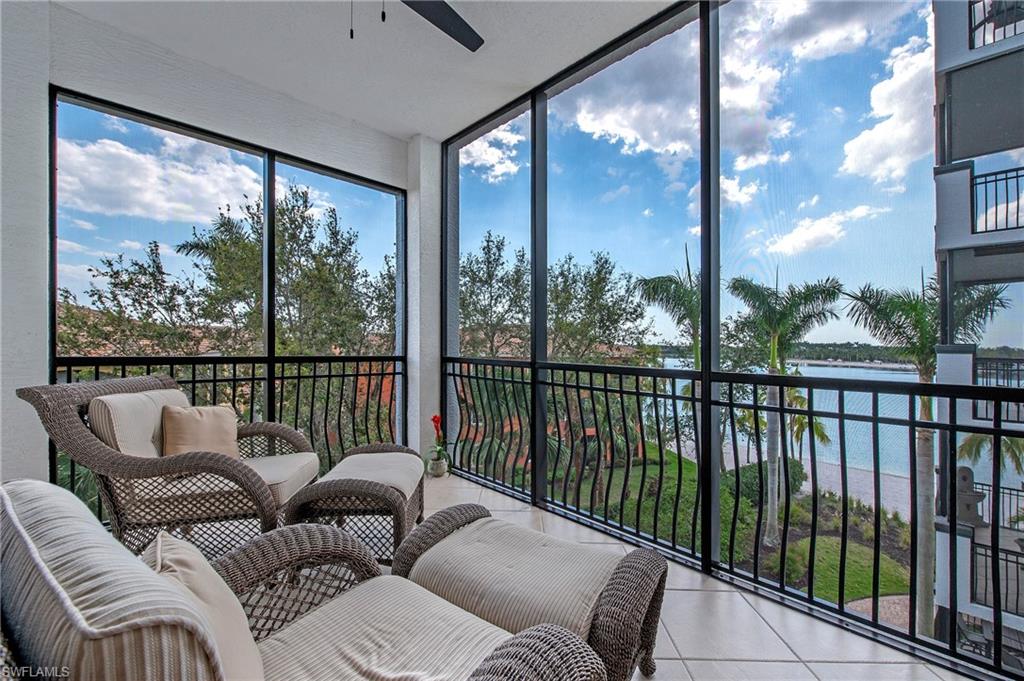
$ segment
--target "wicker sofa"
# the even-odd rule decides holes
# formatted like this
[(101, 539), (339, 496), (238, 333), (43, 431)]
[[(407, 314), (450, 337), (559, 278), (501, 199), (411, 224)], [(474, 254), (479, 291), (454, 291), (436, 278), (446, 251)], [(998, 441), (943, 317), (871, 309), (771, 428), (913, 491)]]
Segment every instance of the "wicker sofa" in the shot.
[(92, 472), (114, 536), (134, 553), (138, 554), (163, 530), (191, 541), (211, 559), (278, 525), (284, 504), (300, 489), (317, 477), (320, 463), (307, 439), (298, 431), (278, 423), (254, 423), (238, 426), (237, 434), (240, 460), (217, 452), (190, 452), (166, 457), (160, 456), (160, 408), (163, 404), (188, 405), (188, 399), (171, 377), (158, 375), (20, 388), (16, 394), (34, 406), (51, 440), (77, 464)]
[[(515, 635), (494, 626), (402, 578), (383, 575), (365, 546), (340, 529), (314, 524), (279, 528), (212, 562), (213, 569), (236, 596), (251, 631), (242, 633), (261, 659), (254, 665), (268, 681), (404, 678), (565, 681), (600, 681), (606, 678), (602, 661), (576, 634), (546, 623)], [(240, 680), (224, 663), (239, 652), (220, 649), (213, 617), (191, 593), (171, 583), (115, 541), (81, 501), (64, 489), (39, 481), (22, 480), (8, 483), (0, 490), (0, 538), (3, 554), (0, 606), (5, 637), (2, 661), (12, 668), (87, 681)]]
[(645, 677), (655, 674), (654, 649), (668, 566), (665, 558), (650, 549), (637, 549), (624, 555), (559, 539), (491, 516), (485, 507), (475, 504), (462, 504), (438, 511), (413, 530), (395, 553), (391, 574), (407, 578), (451, 602), (510, 632), (523, 631), (541, 622), (555, 623), (579, 635), (600, 655), (611, 681), (629, 681), (638, 667)]

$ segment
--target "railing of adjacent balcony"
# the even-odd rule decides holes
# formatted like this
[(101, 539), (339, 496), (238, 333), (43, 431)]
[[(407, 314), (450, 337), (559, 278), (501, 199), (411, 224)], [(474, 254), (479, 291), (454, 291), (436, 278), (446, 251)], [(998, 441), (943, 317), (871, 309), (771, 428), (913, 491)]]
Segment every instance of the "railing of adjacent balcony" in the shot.
[[(402, 356), (278, 356), (273, 358), (209, 356), (187, 357), (60, 357), (55, 360), (55, 382), (78, 382), (139, 375), (162, 374), (173, 377), (189, 397), (193, 405), (231, 405), (242, 422), (271, 420), (290, 425), (305, 434), (320, 457), (322, 473), (330, 469), (349, 448), (366, 443), (395, 441), (400, 437), (404, 360)], [(50, 481), (74, 491), (102, 516), (102, 510), (92, 476), (51, 445)]]
[(968, 0), (968, 25), (970, 46), (972, 49), (982, 47), (1019, 34), (1024, 33), (1024, 3), (1019, 0)]
[[(1004, 488), (1000, 492), (1002, 497), (1000, 504), (1001, 515), (999, 525), (1004, 528), (1015, 529), (1024, 528), (1024, 489)], [(986, 497), (979, 507), (981, 519), (987, 523), (992, 523), (991, 507), (986, 501), (993, 491), (990, 484), (976, 481), (973, 486), (975, 491), (983, 493)]]
[[(974, 362), (974, 385), (984, 386), (1018, 388), (1024, 388), (1024, 359), (996, 358), (975, 357)], [(1009, 423), (1024, 423), (1024, 402), (1008, 402), (1003, 404), (1002, 421)], [(974, 418), (989, 421), (992, 417), (993, 403), (985, 399), (974, 402)]]
[(974, 195), (974, 216), (973, 233), (980, 233), (1000, 231), (1024, 227), (1024, 208), (1021, 204), (1021, 190), (1024, 183), (1024, 167), (975, 175), (972, 180)]
[[(1024, 564), (1024, 553), (1014, 550), (1000, 549), (998, 553), (999, 572), (1002, 581), (998, 590), (1002, 610), (1015, 615), (1024, 615), (1024, 596), (1021, 592), (1020, 580)], [(972, 542), (971, 548), (972, 552), (971, 601), (991, 607), (997, 592), (992, 581), (992, 561), (993, 552), (990, 546)]]
[[(992, 463), (1009, 455), (1024, 434), (1003, 422), (1004, 404), (1022, 396), (1012, 389), (712, 372), (713, 442), (720, 442), (721, 458), (700, 456), (701, 374), (695, 371), (501, 360), (446, 358), (448, 432), (454, 443), (454, 471), (529, 501), (534, 466), (544, 473), (538, 505), (633, 543), (651, 546), (685, 563), (711, 555), (714, 574), (755, 587), (862, 627), (990, 667), (1000, 668), (1003, 651), (997, 644), (981, 659), (947, 633), (922, 631), (914, 614), (925, 599), (918, 563), (935, 556), (936, 528), (920, 509), (933, 507), (936, 494), (949, 522), (956, 524), (955, 498), (957, 469), (973, 443), (981, 458), (969, 463), (987, 482), (986, 516), (1011, 519), (1020, 503), (1018, 473)], [(939, 550), (937, 570), (947, 576), (936, 599), (938, 620), (948, 622), (941, 604), (966, 603), (970, 594), (957, 595), (957, 546)], [(994, 602), (1015, 604), (1020, 595), (1006, 586), (1006, 560), (982, 563)], [(546, 399), (543, 459), (531, 446), (532, 393)], [(957, 422), (957, 409), (984, 395), (998, 407), (986, 421)], [(702, 482), (702, 461), (713, 461), (717, 480), (710, 487)], [(1009, 631), (998, 608), (987, 619), (994, 631)], [(704, 505), (712, 516), (712, 535), (702, 536)], [(937, 481), (933, 473), (936, 459), (944, 464)], [(991, 550), (1002, 556), (999, 538), (995, 536)]]

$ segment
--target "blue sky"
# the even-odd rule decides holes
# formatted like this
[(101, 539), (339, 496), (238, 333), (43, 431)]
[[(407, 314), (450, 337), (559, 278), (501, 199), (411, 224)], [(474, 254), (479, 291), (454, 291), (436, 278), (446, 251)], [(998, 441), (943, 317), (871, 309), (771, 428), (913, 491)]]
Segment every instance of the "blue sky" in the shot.
[[(744, 275), (784, 285), (835, 275), (850, 289), (867, 283), (889, 287), (920, 287), (921, 276), (934, 274), (933, 64), (928, 3), (759, 3), (738, 1), (722, 8), (722, 278)], [(625, 270), (647, 277), (683, 268), (685, 246), (695, 266), (699, 259), (699, 166), (697, 28), (693, 23), (639, 51), (549, 101), (549, 260), (571, 253), (585, 260), (596, 250), (609, 251)], [(463, 149), (460, 188), (462, 249), (476, 247), (487, 228), (507, 236), (515, 246), (529, 247), (529, 120), (526, 114)], [(1024, 285), (1013, 285), (1009, 292), (1015, 307), (991, 326), (985, 343), (1024, 346)], [(844, 318), (812, 333), (814, 341), (871, 340)], [(664, 316), (652, 309), (653, 340), (672, 340), (677, 333)], [(737, 312), (741, 306), (724, 293), (722, 316)], [(1020, 164), (1007, 158), (992, 161), (997, 168)]]
[[(262, 193), (263, 158), (201, 141), (62, 101), (58, 108), (58, 283), (77, 294), (81, 302), (88, 302), (84, 294), (92, 280), (89, 270), (105, 255), (123, 253), (127, 258), (141, 258), (146, 244), (153, 241), (160, 243), (164, 266), (176, 276), (194, 276), (191, 260), (175, 253), (173, 247), (191, 237), (193, 227), (204, 229), (217, 214), (218, 208), (230, 205), (233, 210)], [(316, 209), (334, 205), (344, 226), (356, 230), (364, 267), (371, 273), (380, 271), (386, 254), (394, 255), (396, 232), (396, 196), (278, 162), (278, 194), (292, 183), (308, 186)]]

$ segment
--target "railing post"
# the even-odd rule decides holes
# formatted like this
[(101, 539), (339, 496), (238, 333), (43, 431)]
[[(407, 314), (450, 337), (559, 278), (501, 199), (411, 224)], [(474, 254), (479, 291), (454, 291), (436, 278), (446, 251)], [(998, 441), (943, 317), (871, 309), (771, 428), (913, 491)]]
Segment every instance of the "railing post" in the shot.
[(719, 297), (720, 266), (719, 257), (719, 104), (718, 2), (700, 3), (700, 118), (701, 140), (701, 334), (700, 450), (699, 482), (701, 497), (701, 560), (703, 572), (710, 573), (720, 557), (719, 468), (721, 445), (718, 435), (718, 408), (713, 405), (719, 387), (712, 382), (712, 373), (718, 369)]
[(548, 370), (538, 368), (538, 364), (547, 361), (547, 139), (547, 95), (539, 91), (532, 96), (531, 109), (531, 271), (532, 278), (531, 297), (531, 393), (532, 425), (530, 455), (531, 461), (531, 502), (539, 507), (546, 504), (547, 459), (547, 391), (543, 381)]
[(265, 368), (264, 421), (276, 421), (275, 368), (276, 346), (275, 301), (276, 293), (276, 189), (276, 155), (272, 152), (267, 152), (264, 157), (263, 193), (264, 197), (263, 212), (264, 221), (263, 240), (263, 285), (262, 298), (264, 355), (266, 359)]

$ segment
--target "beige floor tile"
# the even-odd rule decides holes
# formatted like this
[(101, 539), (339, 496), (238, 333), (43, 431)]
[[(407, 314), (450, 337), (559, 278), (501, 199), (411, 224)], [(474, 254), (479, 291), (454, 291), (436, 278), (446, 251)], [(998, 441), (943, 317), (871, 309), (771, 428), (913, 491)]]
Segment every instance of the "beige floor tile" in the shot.
[(970, 677), (965, 676), (951, 670), (932, 664), (928, 664), (927, 666), (930, 671), (944, 681), (967, 681)]
[(937, 677), (923, 664), (877, 663), (873, 664), (861, 663), (807, 663), (811, 669), (820, 681), (936, 681)]
[(479, 488), (449, 488), (445, 489), (432, 489), (424, 491), (424, 502), (425, 508), (437, 509), (464, 503), (478, 503), (481, 491)]
[(546, 513), (543, 518), (544, 530), (547, 534), (572, 541), (592, 543), (613, 543), (617, 541), (611, 536), (586, 527), (580, 524), (550, 513)]
[(491, 510), (491, 516), (528, 527), (539, 532), (543, 532), (542, 517), (542, 512), (534, 510), (513, 511)]
[(679, 654), (663, 622), (659, 622), (658, 632), (656, 640), (655, 652), (654, 657), (657, 659), (679, 659)]
[(729, 584), (720, 580), (709, 577), (698, 570), (669, 561), (669, 568), (666, 583), (666, 589), (712, 590), (717, 591), (735, 591), (736, 589)]
[(711, 660), (713, 661), (686, 661), (691, 678), (697, 681), (814, 681), (815, 677), (803, 663), (797, 662), (733, 661)]
[(631, 681), (691, 681), (691, 677), (682, 661), (678, 660), (660, 659), (656, 659), (656, 673), (650, 677), (646, 677), (640, 674), (639, 670), (636, 670)]
[(797, 661), (795, 655), (737, 592), (671, 590), (666, 592), (662, 612), (662, 619), (682, 659)]
[(849, 662), (912, 662), (916, 659), (899, 651), (844, 630), (839, 627), (812, 617), (752, 594), (743, 594), (744, 598), (762, 615), (769, 624), (790, 646), (803, 661)]
[(478, 503), (492, 510), (523, 511), (532, 509), (530, 505), (512, 497), (487, 489), (483, 489), (480, 494)]

